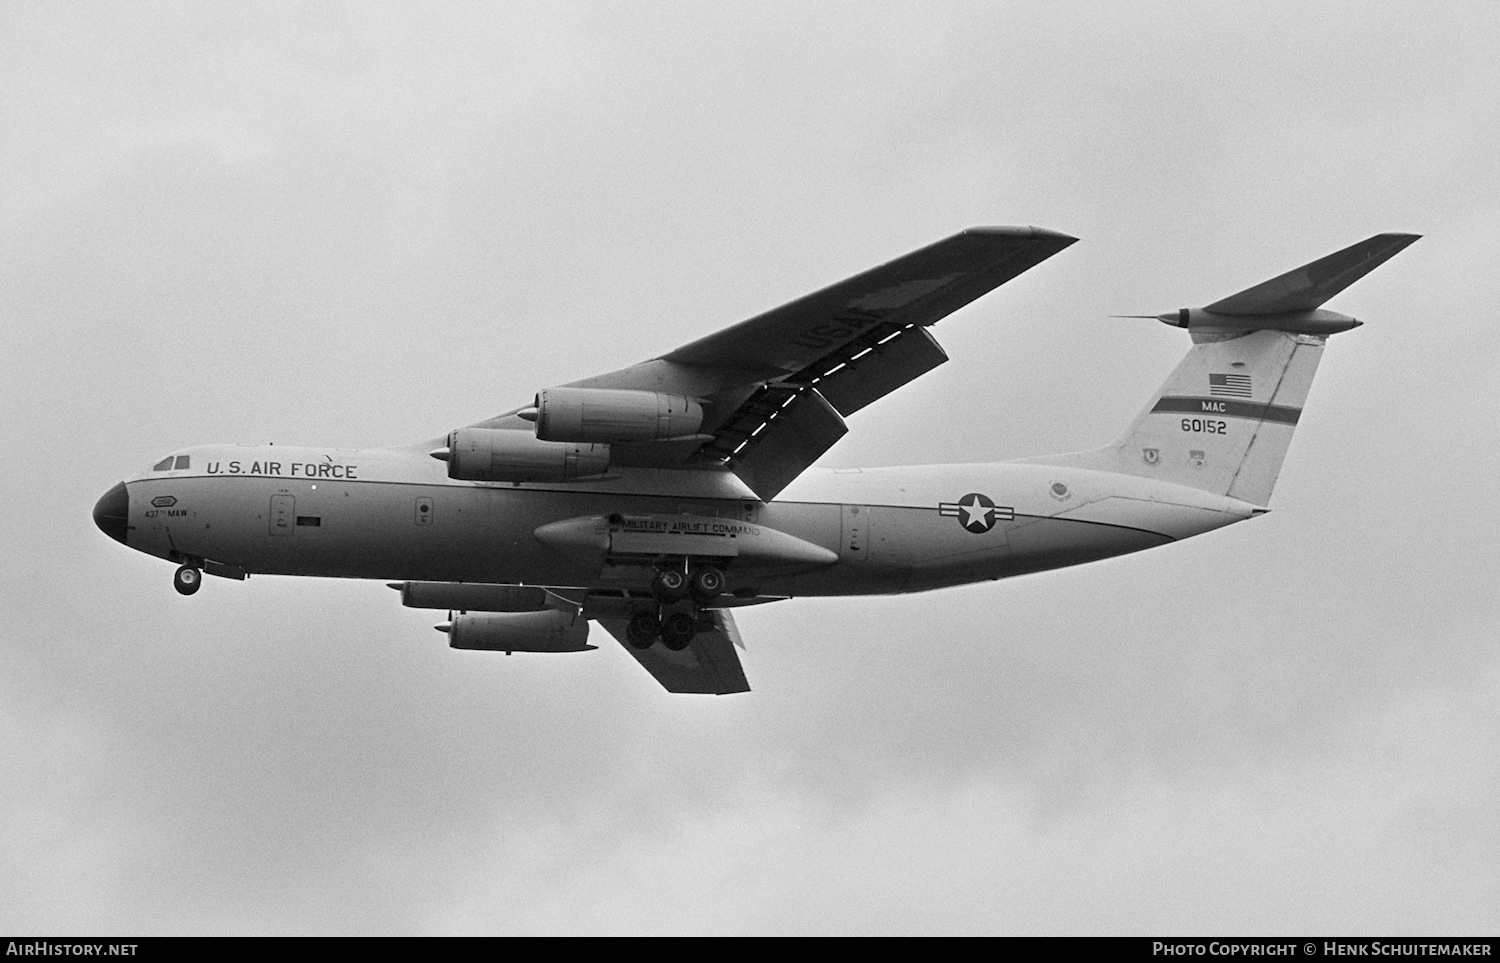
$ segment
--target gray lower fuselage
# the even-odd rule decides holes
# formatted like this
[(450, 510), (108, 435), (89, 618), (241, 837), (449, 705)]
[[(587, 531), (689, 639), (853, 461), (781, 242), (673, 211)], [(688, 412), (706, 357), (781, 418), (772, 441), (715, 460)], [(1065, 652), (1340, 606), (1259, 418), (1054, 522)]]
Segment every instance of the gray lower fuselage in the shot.
[(565, 483), (480, 483), (450, 480), (443, 465), (417, 448), (359, 450), (225, 445), (185, 449), (176, 460), (188, 468), (147, 471), (127, 479), (129, 548), (176, 561), (203, 561), (250, 573), (414, 581), (507, 583), (586, 588), (612, 585), (634, 590), (635, 569), (608, 559), (590, 562), (558, 551), (535, 535), (541, 526), (586, 516), (720, 519), (784, 533), (837, 555), (829, 564), (756, 564), (727, 558), (728, 591), (745, 597), (856, 595), (913, 592), (1066, 566), (1150, 548), (1239, 521), (1259, 511), (1249, 504), (1197, 489), (1133, 476), (1053, 465), (1009, 463), (808, 471), (771, 503), (761, 503), (728, 472), (627, 470), (603, 479)]

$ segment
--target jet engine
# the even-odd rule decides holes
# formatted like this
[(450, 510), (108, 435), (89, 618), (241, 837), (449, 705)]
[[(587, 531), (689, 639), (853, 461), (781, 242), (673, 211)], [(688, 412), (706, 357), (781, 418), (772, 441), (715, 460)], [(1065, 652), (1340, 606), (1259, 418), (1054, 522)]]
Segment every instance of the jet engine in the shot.
[(691, 438), (698, 434), (703, 422), (703, 408), (700, 402), (686, 396), (639, 390), (559, 387), (544, 389), (535, 396), (534, 408), (519, 412), (521, 418), (535, 422), (536, 439), (554, 442), (633, 442)]
[(579, 614), (552, 610), (541, 612), (507, 613), (450, 613), (450, 621), (434, 627), (448, 636), (450, 647), (463, 650), (554, 653), (588, 651), (597, 647), (587, 644), (588, 621)]
[(433, 457), (448, 461), (448, 477), (460, 480), (509, 482), (535, 482), (566, 481), (605, 473), (609, 468), (610, 452), (607, 445), (546, 441), (538, 439), (522, 430), (475, 428), (462, 428), (449, 433), (447, 448), (432, 452)]

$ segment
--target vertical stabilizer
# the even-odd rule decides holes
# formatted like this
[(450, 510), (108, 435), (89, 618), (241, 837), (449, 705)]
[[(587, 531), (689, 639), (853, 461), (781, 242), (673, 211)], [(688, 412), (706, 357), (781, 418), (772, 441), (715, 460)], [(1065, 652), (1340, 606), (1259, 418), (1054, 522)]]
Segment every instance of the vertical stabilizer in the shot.
[(1322, 337), (1263, 329), (1242, 337), (1194, 345), (1153, 399), (1116, 443), (1102, 449), (1043, 460), (1148, 477), (1233, 497), (1260, 506), (1268, 502), (1308, 394), (1325, 343)]
[(1156, 316), (1165, 322), (1188, 329), (1195, 343), (1149, 404), (1115, 443), (1099, 450), (1029, 460), (1038, 463), (1069, 465), (1152, 478), (1229, 496), (1256, 505), (1267, 505), (1304, 406), (1328, 336), (1360, 325), (1356, 319), (1320, 308), (1323, 302), (1417, 239), (1416, 235), (1383, 233), (1205, 307)]

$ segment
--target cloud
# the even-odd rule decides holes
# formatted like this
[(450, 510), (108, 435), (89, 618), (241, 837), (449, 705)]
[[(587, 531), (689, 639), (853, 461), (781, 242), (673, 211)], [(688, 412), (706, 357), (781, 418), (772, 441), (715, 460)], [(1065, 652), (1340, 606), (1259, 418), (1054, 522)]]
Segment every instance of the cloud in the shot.
[(1485, 694), (1500, 677), (1492, 666), (1482, 678), (1355, 719), (1273, 760), (1240, 761), (1208, 776), (1141, 773), (1110, 781), (1084, 806), (1057, 814), (1039, 809), (1032, 785), (993, 769), (962, 779), (898, 780), (868, 797), (848, 800), (802, 794), (789, 787), (748, 783), (727, 800), (660, 833), (631, 830), (631, 814), (599, 809), (576, 821), (518, 828), (497, 816), (490, 839), (421, 926), (424, 932), (482, 934), (563, 933), (1156, 934), (1160, 933), (1281, 935), (1334, 930), (1385, 935), (1439, 935), (1494, 926), (1499, 891), (1488, 870), (1500, 848), (1494, 801), (1499, 770), (1484, 749), (1497, 736)]

